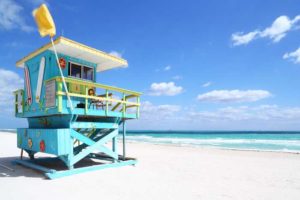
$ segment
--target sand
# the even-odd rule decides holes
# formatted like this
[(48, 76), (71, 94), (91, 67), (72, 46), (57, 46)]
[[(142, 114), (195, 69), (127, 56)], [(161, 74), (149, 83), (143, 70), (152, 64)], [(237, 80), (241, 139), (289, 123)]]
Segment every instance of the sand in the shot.
[(128, 155), (138, 158), (139, 162), (136, 166), (129, 166), (90, 172), (54, 180), (45, 179), (42, 173), (17, 165), (13, 165), (9, 162), (19, 157), (20, 150), (16, 148), (16, 135), (0, 133), (0, 164), (4, 164), (14, 169), (14, 173), (0, 166), (0, 198), (4, 200), (17, 199), (40, 199), (44, 200), (51, 199), (104, 199), (117, 200), (152, 199), (170, 199), (174, 200), (191, 199), (237, 199), (292, 200), (300, 199), (300, 154), (268, 152), (241, 151), (223, 150), (204, 148), (182, 147), (167, 145), (159, 145), (140, 143), (127, 143), (127, 149)]

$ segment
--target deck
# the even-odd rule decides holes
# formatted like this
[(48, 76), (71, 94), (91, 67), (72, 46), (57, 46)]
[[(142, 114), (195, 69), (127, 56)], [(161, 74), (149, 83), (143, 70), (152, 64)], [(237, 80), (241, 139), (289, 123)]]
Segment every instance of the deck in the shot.
[[(15, 115), (22, 118), (43, 116), (56, 115), (65, 115), (69, 114), (73, 115), (86, 116), (113, 117), (117, 117), (131, 119), (139, 118), (140, 97), (141, 93), (120, 88), (82, 80), (74, 78), (65, 78), (68, 89), (68, 93), (70, 97), (73, 107), (73, 111), (67, 99), (67, 94), (64, 90), (61, 77), (55, 77), (45, 81), (45, 90), (42, 94), (43, 98), (38, 104), (34, 99), (31, 105), (28, 104), (26, 93), (22, 89), (15, 91)], [(89, 94), (89, 90), (94, 89), (95, 94)]]

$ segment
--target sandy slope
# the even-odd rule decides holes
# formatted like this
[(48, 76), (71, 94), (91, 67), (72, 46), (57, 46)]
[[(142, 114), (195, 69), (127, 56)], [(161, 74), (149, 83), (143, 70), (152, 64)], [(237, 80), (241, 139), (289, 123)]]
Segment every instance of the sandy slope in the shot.
[(19, 166), (12, 166), (9, 162), (17, 157), (20, 153), (16, 146), (15, 134), (0, 134), (0, 163), (5, 164), (15, 169), (15, 173), (0, 167), (0, 198), (4, 200), (9, 199), (52, 199), (81, 199), (85, 198), (102, 199), (120, 199), (124, 200), (143, 199), (212, 199), (255, 199), (286, 200), (291, 199), (300, 200), (300, 155), (295, 154), (283, 153), (260, 152), (220, 150), (184, 147), (166, 146), (136, 143), (128, 143), (128, 154), (138, 158), (140, 163), (135, 167), (129, 166), (92, 172), (54, 180), (46, 180), (41, 173)]

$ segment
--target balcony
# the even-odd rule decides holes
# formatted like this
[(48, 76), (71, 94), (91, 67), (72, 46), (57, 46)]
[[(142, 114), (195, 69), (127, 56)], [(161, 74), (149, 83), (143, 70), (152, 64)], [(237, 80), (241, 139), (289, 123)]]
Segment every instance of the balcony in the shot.
[(139, 118), (140, 98), (141, 93), (120, 88), (82, 80), (74, 78), (65, 78), (68, 89), (68, 93), (72, 102), (73, 110), (71, 108), (67, 99), (67, 94), (64, 89), (62, 79), (61, 77), (55, 77), (45, 81), (45, 89), (44, 96), (39, 102), (33, 101), (31, 105), (28, 105), (27, 97), (23, 90), (19, 90), (15, 91), (15, 113), (17, 117), (35, 117), (48, 115), (65, 114), (71, 114), (89, 116), (118, 117), (132, 119)]

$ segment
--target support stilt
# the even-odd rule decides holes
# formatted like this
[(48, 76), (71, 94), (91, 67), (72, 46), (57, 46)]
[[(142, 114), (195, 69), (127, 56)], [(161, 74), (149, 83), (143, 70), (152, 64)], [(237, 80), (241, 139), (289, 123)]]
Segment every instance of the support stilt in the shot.
[(126, 135), (126, 122), (127, 121), (123, 120), (123, 125), (122, 132), (123, 138), (122, 136), (123, 144), (123, 161), (126, 157), (126, 148), (125, 144), (127, 143), (125, 143), (126, 137), (125, 139)]

